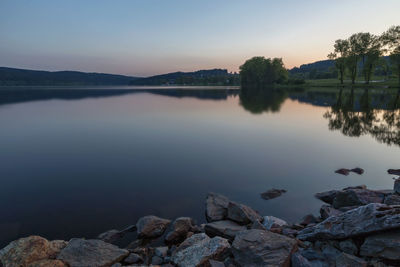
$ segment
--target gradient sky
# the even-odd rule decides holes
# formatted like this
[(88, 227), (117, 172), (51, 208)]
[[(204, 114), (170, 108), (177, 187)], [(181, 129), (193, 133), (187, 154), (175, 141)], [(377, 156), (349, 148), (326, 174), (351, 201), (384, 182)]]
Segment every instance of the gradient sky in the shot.
[(400, 0), (310, 0), (298, 1), (282, 0), (278, 1), (256, 0), (204, 0), (200, 1), (178, 0), (118, 0), (113, 1), (93, 0), (0, 0), (0, 66), (48, 70), (77, 70), (91, 72), (101, 72), (142, 76), (178, 71), (189, 71), (212, 68), (226, 68), (231, 71), (237, 71), (239, 66), (248, 58), (253, 56), (282, 57), (288, 68), (302, 64), (324, 59), (331, 50), (334, 40), (347, 37), (353, 33), (363, 31), (379, 34), (392, 25), (400, 25)]

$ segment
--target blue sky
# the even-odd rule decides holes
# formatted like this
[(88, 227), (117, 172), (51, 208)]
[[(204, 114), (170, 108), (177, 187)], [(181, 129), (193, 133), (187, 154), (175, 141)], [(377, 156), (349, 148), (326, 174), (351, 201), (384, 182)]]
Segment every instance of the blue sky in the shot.
[(75, 70), (113, 73), (144, 76), (181, 70), (186, 71), (211, 68), (227, 68), (231, 71), (237, 71), (239, 66), (248, 58), (253, 56), (282, 57), (287, 67), (291, 67), (323, 59), (331, 51), (334, 40), (346, 37), (355, 32), (368, 31), (378, 35), (392, 25), (400, 25), (400, 0), (338, 0), (334, 1), (320, 0), (291, 1), (243, 0), (204, 0), (200, 1), (180, 0), (117, 0), (113, 1), (93, 0), (70, 0), (66, 1), (54, 0), (0, 0), (0, 66), (50, 70)]

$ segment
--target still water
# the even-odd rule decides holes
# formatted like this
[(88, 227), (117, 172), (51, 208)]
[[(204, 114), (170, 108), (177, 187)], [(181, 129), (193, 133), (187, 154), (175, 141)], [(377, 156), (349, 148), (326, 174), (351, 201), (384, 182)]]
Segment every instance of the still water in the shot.
[[(393, 178), (385, 173), (388, 168), (400, 168), (400, 114), (397, 109), (399, 96), (395, 93), (377, 90), (341, 91), (334, 89), (277, 91), (269, 94), (257, 92), (240, 93), (234, 89), (187, 88), (151, 89), (104, 88), (100, 89), (3, 89), (0, 94), (0, 247), (19, 237), (35, 234), (51, 239), (68, 239), (72, 237), (93, 237), (106, 230), (134, 224), (139, 217), (151, 214), (173, 219), (179, 216), (192, 216), (200, 223), (204, 222), (204, 202), (207, 192), (214, 191), (251, 206), (263, 215), (272, 215), (294, 222), (310, 212), (317, 215), (321, 202), (312, 197), (315, 192), (362, 184), (375, 189), (392, 188)], [(259, 194), (271, 188), (281, 188), (289, 191), (281, 197), (266, 202)], [(367, 171), (361, 176), (354, 174), (343, 176), (334, 173), (335, 169), (361, 167)]]

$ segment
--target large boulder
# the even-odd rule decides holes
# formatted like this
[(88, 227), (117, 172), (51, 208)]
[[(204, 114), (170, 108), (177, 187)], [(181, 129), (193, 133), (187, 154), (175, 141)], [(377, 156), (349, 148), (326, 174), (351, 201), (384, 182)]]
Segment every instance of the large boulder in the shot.
[(76, 267), (89, 266), (96, 267), (109, 266), (120, 261), (127, 256), (128, 256), (129, 252), (128, 250), (118, 248), (118, 247), (100, 240), (88, 240), (75, 238), (70, 240), (67, 246), (61, 251), (56, 258), (65, 262), (71, 267)]
[(174, 244), (182, 242), (187, 236), (188, 232), (196, 230), (195, 229), (195, 223), (193, 219), (189, 217), (179, 217), (173, 222), (172, 227), (173, 229), (167, 235), (165, 239), (166, 243), (174, 243)]
[(340, 192), (337, 190), (331, 190), (329, 191), (317, 193), (316, 192), (315, 197), (329, 204), (332, 204), (336, 196), (337, 192)]
[(388, 206), (384, 204), (371, 203), (367, 205), (356, 208), (336, 216), (332, 216), (317, 225), (306, 228), (298, 233), (297, 239), (310, 241), (328, 239), (345, 239), (353, 236), (370, 234), (375, 232), (400, 228), (400, 206)]
[(246, 225), (257, 221), (262, 222), (264, 218), (251, 208), (243, 204), (238, 203), (234, 202), (230, 202), (228, 205), (228, 212), (227, 217), (228, 219), (236, 222), (242, 225)]
[(228, 207), (230, 200), (226, 197), (222, 195), (210, 192), (207, 196), (206, 203), (206, 218), (208, 222), (210, 222), (222, 220), (226, 219), (228, 212)]
[(373, 257), (378, 257), (391, 260), (400, 260), (400, 229), (395, 231), (391, 231), (383, 233), (371, 235), (366, 238), (360, 249), (360, 253), (362, 256)]
[(333, 207), (337, 209), (342, 207), (357, 206), (365, 205), (371, 203), (383, 203), (385, 197), (384, 193), (377, 191), (365, 189), (350, 189), (337, 192), (335, 197), (333, 201)]
[(139, 219), (136, 225), (139, 238), (156, 238), (162, 236), (168, 226), (171, 222), (170, 220), (157, 217), (158, 216), (149, 215), (151, 216), (146, 216)]
[(238, 232), (242, 231), (247, 229), (246, 226), (243, 226), (236, 223), (232, 221), (227, 220), (223, 220), (223, 221), (212, 222), (205, 225), (204, 230), (205, 228), (205, 233), (209, 236), (213, 237), (216, 236), (220, 236), (226, 238), (230, 240), (233, 240)]
[(196, 234), (185, 240), (173, 253), (171, 258), (172, 262), (179, 266), (192, 267), (198, 266), (202, 266), (206, 265), (209, 260), (223, 261), (229, 254), (230, 245), (227, 239), (219, 237), (210, 238), (205, 233), (199, 233), (201, 234)]
[[(0, 262), (5, 266), (10, 267), (14, 267), (26, 266), (36, 264), (36, 265), (43, 264), (42, 261), (50, 259), (54, 259), (57, 255), (67, 244), (67, 242), (59, 240), (53, 241), (49, 241), (46, 239), (39, 236), (30, 236), (25, 238), (21, 238), (12, 242), (1, 250), (0, 251)], [(58, 261), (57, 264), (61, 264)]]
[(237, 234), (232, 245), (232, 251), (235, 261), (241, 266), (290, 266), (290, 259), (292, 252), (296, 251), (297, 245), (296, 240), (285, 236), (266, 231), (254, 229), (243, 231)]

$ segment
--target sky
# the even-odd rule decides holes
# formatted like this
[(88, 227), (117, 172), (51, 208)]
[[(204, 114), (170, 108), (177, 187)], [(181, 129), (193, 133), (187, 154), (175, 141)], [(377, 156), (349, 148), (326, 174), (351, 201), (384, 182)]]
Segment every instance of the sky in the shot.
[(177, 71), (192, 71), (201, 69), (224, 68), (230, 71), (238, 71), (239, 67), (245, 60), (254, 56), (281, 57), (287, 68), (326, 59), (336, 39), (345, 38), (354, 33), (367, 31), (376, 34), (380, 34), (392, 25), (400, 25), (400, 0), (279, 0), (200, 0), (67, 0), (0, 0), (0, 66), (46, 70), (75, 70), (89, 72), (99, 72), (139, 76), (148, 76)]

